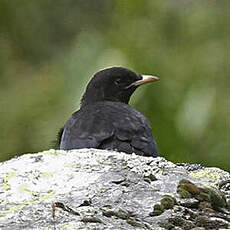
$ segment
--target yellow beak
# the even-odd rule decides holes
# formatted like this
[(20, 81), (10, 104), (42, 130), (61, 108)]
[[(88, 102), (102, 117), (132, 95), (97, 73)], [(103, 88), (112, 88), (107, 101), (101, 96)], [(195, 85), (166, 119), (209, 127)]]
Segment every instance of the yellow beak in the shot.
[(142, 75), (141, 74), (142, 78), (142, 79), (134, 82), (130, 85), (138, 86), (146, 83), (157, 81), (160, 80), (158, 77), (150, 75)]

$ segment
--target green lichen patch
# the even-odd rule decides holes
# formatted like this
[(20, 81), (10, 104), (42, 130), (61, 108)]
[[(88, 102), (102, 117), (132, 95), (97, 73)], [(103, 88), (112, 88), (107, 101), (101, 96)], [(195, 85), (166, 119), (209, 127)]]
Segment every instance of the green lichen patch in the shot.
[[(5, 162), (1, 165), (0, 186), (0, 217), (1, 227), (6, 230), (19, 229), (22, 225), (25, 230), (33, 228), (38, 229), (48, 228), (69, 229), (162, 229), (158, 224), (164, 220), (165, 229), (191, 230), (193, 228), (211, 229), (212, 221), (219, 220), (219, 227), (227, 223), (230, 224), (230, 210), (226, 209), (230, 207), (230, 201), (225, 201), (229, 194), (229, 187), (228, 180), (230, 176), (227, 172), (222, 172), (220, 180), (226, 180), (221, 185), (219, 180), (214, 183), (219, 185), (219, 189), (209, 186), (214, 180), (203, 178), (192, 180), (188, 170), (182, 166), (178, 166), (161, 158), (146, 158), (138, 156), (99, 150), (85, 149), (69, 151), (51, 151), (44, 153), (32, 154)], [(184, 178), (191, 178), (191, 182), (183, 179), (178, 185), (178, 180)], [(216, 171), (221, 173), (221, 169), (213, 169), (209, 171)], [(198, 216), (206, 216), (207, 219), (199, 219)], [(201, 169), (195, 169), (191, 172), (197, 172)], [(200, 181), (198, 185), (192, 181)], [(3, 185), (9, 190), (3, 190)]]
[(2, 186), (3, 190), (10, 190), (11, 188), (11, 187), (8, 183), (4, 183)]
[(39, 201), (43, 201), (47, 200), (52, 199), (55, 197), (55, 192), (53, 191), (51, 191), (47, 193), (46, 194), (39, 197)]
[(28, 184), (23, 184), (19, 186), (18, 187), (19, 194), (20, 192), (21, 194), (26, 192), (30, 192), (28, 189)]
[(68, 165), (65, 167), (70, 168), (74, 169), (79, 168), (79, 164), (70, 164), (72, 165)]
[(43, 178), (49, 178), (53, 176), (53, 174), (52, 173), (44, 172), (46, 173), (42, 173), (39, 175)]
[(221, 173), (217, 170), (209, 168), (206, 168), (204, 169), (193, 172), (192, 172), (188, 175), (194, 178), (202, 179), (204, 180), (205, 178), (207, 182), (208, 181), (210, 186), (214, 185), (221, 180)]
[[(60, 155), (60, 151), (58, 152), (57, 152), (53, 149), (48, 150), (50, 151), (43, 151), (42, 154), (44, 155), (48, 155), (55, 156), (56, 157), (59, 153)], [(61, 153), (63, 154), (66, 152)]]
[(11, 178), (17, 177), (19, 175), (17, 173), (13, 172), (9, 172), (3, 179), (3, 185), (2, 186), (3, 190), (6, 190), (4, 191), (9, 190), (11, 189), (11, 186), (9, 182)]
[(8, 213), (12, 213), (19, 210), (23, 209), (25, 206), (25, 204), (19, 204), (21, 205), (16, 205), (12, 206), (8, 209), (4, 210), (3, 211), (4, 214)]
[(14, 172), (12, 172), (8, 173), (8, 175), (2, 180), (5, 182), (9, 182), (7, 181), (11, 178), (15, 178), (14, 177), (18, 176), (18, 174)]

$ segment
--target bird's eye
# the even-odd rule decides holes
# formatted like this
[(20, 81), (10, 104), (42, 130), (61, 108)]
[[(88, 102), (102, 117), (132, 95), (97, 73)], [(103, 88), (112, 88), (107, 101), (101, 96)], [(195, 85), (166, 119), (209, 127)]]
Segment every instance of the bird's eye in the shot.
[(117, 85), (119, 85), (121, 83), (121, 79), (116, 79), (114, 83)]

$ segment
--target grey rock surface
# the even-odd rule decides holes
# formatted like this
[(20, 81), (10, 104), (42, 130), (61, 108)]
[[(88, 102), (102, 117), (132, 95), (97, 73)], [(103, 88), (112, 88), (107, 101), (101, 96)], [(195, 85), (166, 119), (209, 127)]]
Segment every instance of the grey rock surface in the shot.
[[(228, 229), (230, 225), (230, 215), (229, 210), (230, 204), (226, 202), (230, 197), (230, 173), (217, 168), (206, 168), (199, 165), (181, 164), (175, 164), (160, 157), (155, 158), (124, 154), (111, 151), (91, 149), (82, 149), (69, 151), (51, 150), (33, 154), (26, 154), (8, 161), (0, 163), (0, 229), (8, 230), (19, 229), (142, 229)], [(203, 189), (201, 195), (182, 198), (178, 193), (178, 184), (183, 179), (188, 180), (199, 188), (211, 188), (207, 191)], [(175, 200), (173, 205), (164, 209), (160, 214), (154, 215), (154, 207), (162, 207), (162, 199), (167, 196)], [(213, 194), (218, 199), (208, 203), (207, 194), (212, 200)], [(193, 194), (194, 189), (192, 184), (192, 193), (186, 192), (184, 194)], [(191, 184), (184, 186), (190, 188)]]

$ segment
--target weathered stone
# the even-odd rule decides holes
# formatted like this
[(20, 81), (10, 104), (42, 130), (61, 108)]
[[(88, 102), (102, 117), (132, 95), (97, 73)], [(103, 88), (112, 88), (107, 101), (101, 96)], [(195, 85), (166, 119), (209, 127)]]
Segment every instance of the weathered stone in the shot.
[[(155, 158), (132, 155), (110, 151), (90, 149), (80, 149), (82, 150), (62, 151), (51, 150), (33, 154), (28, 154), (0, 163), (0, 229), (8, 230), (21, 229), (25, 230), (40, 229), (144, 229), (215, 229), (214, 221), (217, 221), (219, 227), (229, 228), (230, 224), (229, 210), (230, 186), (230, 174), (218, 168), (207, 168), (197, 165), (181, 164), (177, 165), (160, 157)], [(190, 194), (190, 198), (183, 199), (176, 191), (180, 181), (189, 182), (181, 187), (182, 192)], [(158, 205), (163, 207), (163, 212), (156, 216), (150, 214), (154, 211), (153, 207)]]

